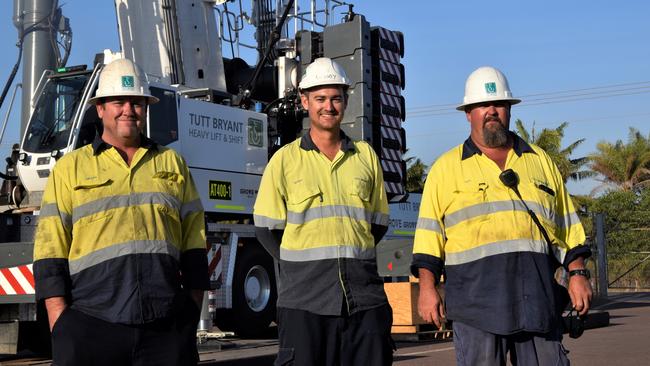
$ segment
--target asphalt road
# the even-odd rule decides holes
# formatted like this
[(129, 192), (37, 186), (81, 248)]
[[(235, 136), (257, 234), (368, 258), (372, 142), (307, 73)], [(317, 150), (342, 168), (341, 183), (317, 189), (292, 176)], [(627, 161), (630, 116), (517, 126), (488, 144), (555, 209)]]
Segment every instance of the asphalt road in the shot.
[[(650, 292), (645, 293), (627, 293), (611, 294), (607, 301), (598, 301), (594, 309), (608, 312), (610, 316), (610, 325), (605, 327), (589, 329), (578, 339), (565, 338), (564, 343), (569, 352), (572, 366), (650, 365)], [(206, 351), (201, 353), (202, 364), (207, 365), (233, 366), (238, 365), (257, 366), (272, 365), (277, 347), (276, 340), (270, 339), (253, 341), (228, 341), (233, 348), (223, 349), (219, 352)], [(456, 365), (453, 341), (441, 341), (411, 342), (398, 342), (394, 365), (405, 366), (435, 365), (439, 366)]]
[[(607, 300), (596, 303), (595, 309), (608, 312), (610, 316), (610, 325), (606, 327), (588, 329), (579, 340), (565, 337), (564, 345), (570, 351), (569, 356), (573, 366), (650, 365), (650, 292), (611, 294)], [(277, 351), (277, 341), (272, 329), (267, 339), (246, 340), (230, 339), (209, 341), (200, 347), (201, 365), (236, 366), (261, 366), (272, 365)], [(398, 342), (398, 349), (395, 355), (394, 365), (405, 366), (416, 366), (425, 365), (448, 366), (456, 365), (452, 340), (440, 341)], [(50, 364), (49, 360), (6, 357), (0, 357), (0, 366), (19, 365), (34, 365), (45, 366)]]

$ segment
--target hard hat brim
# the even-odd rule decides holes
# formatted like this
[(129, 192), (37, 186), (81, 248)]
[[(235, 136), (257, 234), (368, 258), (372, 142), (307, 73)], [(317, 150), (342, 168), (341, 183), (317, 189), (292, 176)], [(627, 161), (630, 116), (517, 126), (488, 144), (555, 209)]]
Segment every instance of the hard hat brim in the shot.
[(141, 93), (135, 94), (117, 93), (115, 94), (103, 95), (95, 96), (89, 99), (87, 103), (92, 105), (96, 105), (100, 99), (104, 98), (115, 97), (143, 97), (147, 99), (147, 105), (155, 104), (159, 102), (159, 98), (156, 97), (149, 94), (139, 94)]
[(325, 84), (307, 83), (303, 86), (299, 86), (299, 90), (302, 91), (306, 91), (320, 87), (333, 86), (340, 86), (345, 88), (349, 88), (350, 86), (349, 82), (345, 81), (347, 82), (332, 82)]
[(460, 111), (464, 111), (466, 107), (474, 105), (488, 102), (501, 101), (506, 101), (510, 103), (510, 105), (514, 105), (520, 103), (521, 101), (520, 99), (514, 98), (496, 98), (494, 99), (483, 99), (479, 101), (467, 103), (462, 104), (456, 107), (456, 110)]

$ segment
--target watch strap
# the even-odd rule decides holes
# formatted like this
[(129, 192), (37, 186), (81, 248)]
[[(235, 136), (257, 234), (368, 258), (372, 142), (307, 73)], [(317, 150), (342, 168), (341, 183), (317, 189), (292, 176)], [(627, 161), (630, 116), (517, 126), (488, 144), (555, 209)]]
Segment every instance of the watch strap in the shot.
[(589, 279), (590, 277), (590, 273), (588, 269), (584, 268), (582, 269), (577, 269), (571, 270), (569, 271), (569, 275), (570, 277), (576, 275), (584, 276), (585, 277)]

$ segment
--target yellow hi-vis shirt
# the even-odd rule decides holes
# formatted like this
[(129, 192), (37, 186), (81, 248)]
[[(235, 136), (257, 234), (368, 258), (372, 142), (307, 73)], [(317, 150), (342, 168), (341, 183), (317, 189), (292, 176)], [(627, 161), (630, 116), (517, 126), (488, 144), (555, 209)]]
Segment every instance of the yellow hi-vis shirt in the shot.
[[(551, 280), (554, 271), (544, 237), (515, 193), (500, 181), (501, 170), (496, 163), (483, 155), (470, 138), (466, 142), (443, 154), (433, 165), (427, 177), (421, 202), (414, 243), (412, 271), (416, 276), (419, 268), (425, 268), (433, 272), (438, 282), (444, 266), (446, 276), (445, 289), (448, 319), (460, 321), (494, 334), (509, 334), (519, 331), (547, 332), (552, 328), (554, 313)], [(583, 228), (557, 168), (543, 150), (511, 134), (515, 144), (508, 154), (504, 169), (513, 169), (519, 176), (518, 189), (527, 206), (537, 215), (553, 243), (552, 250), (558, 262), (567, 265), (578, 256), (589, 256), (589, 249), (582, 245), (585, 239)]]
[(342, 147), (332, 162), (318, 150), (307, 132), (303, 137), (285, 146), (275, 153), (265, 169), (254, 208), (255, 227), (271, 230), (284, 230), (280, 247), (280, 284), (278, 306), (304, 310), (324, 315), (337, 315), (341, 313), (344, 296), (349, 313), (387, 303), (381, 279), (377, 273), (375, 255), (375, 239), (371, 230), (371, 225), (388, 226), (388, 208), (382, 172), (377, 155), (366, 142), (354, 142), (343, 134)]
[(208, 279), (203, 209), (189, 170), (182, 159), (175, 151), (158, 145), (143, 136), (142, 144), (128, 166), (118, 152), (100, 139), (66, 155), (58, 161), (51, 173), (44, 193), (35, 240), (34, 255), (34, 267), (37, 299), (59, 296), (67, 297), (72, 307), (87, 314), (115, 323), (139, 324), (174, 315), (184, 300), (181, 289), (208, 289)]

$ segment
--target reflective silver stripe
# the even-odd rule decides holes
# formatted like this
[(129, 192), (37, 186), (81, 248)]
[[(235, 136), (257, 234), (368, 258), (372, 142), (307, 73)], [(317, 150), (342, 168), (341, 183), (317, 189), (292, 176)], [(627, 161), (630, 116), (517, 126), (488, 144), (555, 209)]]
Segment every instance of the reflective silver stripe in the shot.
[(455, 253), (446, 253), (445, 264), (448, 265), (457, 265), (471, 262), (490, 256), (501, 254), (521, 252), (526, 252), (547, 253), (546, 245), (545, 241), (522, 239), (494, 242), (461, 252)]
[(417, 229), (432, 231), (442, 234), (442, 229), (439, 221), (437, 220), (425, 218), (418, 218), (416, 226), (416, 230)]
[(271, 230), (281, 230), (285, 228), (286, 224), (286, 220), (280, 220), (271, 218), (264, 216), (258, 215), (254, 215), (254, 223), (256, 227), (260, 227), (267, 228)]
[(342, 258), (365, 259), (375, 259), (375, 248), (369, 249), (365, 249), (344, 245), (337, 246), (331, 246), (298, 250), (290, 250), (280, 247), (280, 259), (293, 262), (301, 262), (318, 260)]
[[(508, 211), (517, 211), (528, 212), (521, 201), (507, 200), (509, 201), (498, 201), (482, 203), (464, 208), (447, 215), (444, 219), (444, 225), (448, 228), (466, 220), (480, 216), (487, 215), (492, 213)], [(542, 215), (551, 222), (555, 222), (555, 218), (549, 209), (536, 202), (526, 201), (526, 205), (539, 215)]]
[(555, 223), (559, 228), (563, 228), (567, 229), (574, 225), (578, 223), (580, 223), (580, 221), (579, 217), (576, 212), (573, 212), (569, 214), (564, 216), (559, 216), (555, 217)]
[(56, 203), (51, 203), (53, 204), (48, 204), (41, 207), (39, 215), (41, 218), (50, 217), (59, 217), (64, 227), (69, 230), (72, 226), (72, 220), (71, 215), (60, 211)]
[(78, 259), (69, 261), (69, 266), (70, 274), (73, 275), (100, 263), (113, 259), (128, 255), (139, 254), (168, 254), (178, 261), (180, 257), (180, 252), (174, 245), (168, 242), (160, 240), (152, 240), (148, 241), (131, 241), (110, 246), (91, 253)]
[(371, 221), (373, 214), (363, 208), (340, 205), (334, 205), (330, 206), (326, 206), (311, 208), (301, 213), (289, 211), (287, 213), (287, 223), (299, 225), (304, 224), (312, 220), (320, 218), (337, 217), (348, 217), (360, 221), (365, 221), (371, 224)]
[(372, 223), (377, 225), (388, 226), (389, 222), (389, 215), (378, 212), (375, 212), (373, 215), (371, 224)]
[(129, 195), (121, 195), (108, 197), (100, 199), (78, 206), (73, 209), (72, 222), (75, 223), (80, 219), (86, 216), (116, 208), (147, 204), (161, 204), (169, 207), (177, 211), (180, 211), (180, 201), (175, 197), (162, 192), (147, 192), (145, 193), (136, 193)]
[(196, 200), (188, 202), (182, 204), (180, 211), (180, 215), (182, 221), (183, 220), (190, 214), (203, 211), (203, 207), (201, 202), (200, 199), (196, 199)]

